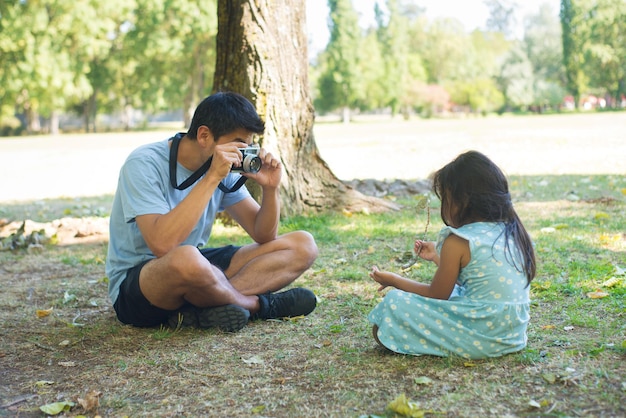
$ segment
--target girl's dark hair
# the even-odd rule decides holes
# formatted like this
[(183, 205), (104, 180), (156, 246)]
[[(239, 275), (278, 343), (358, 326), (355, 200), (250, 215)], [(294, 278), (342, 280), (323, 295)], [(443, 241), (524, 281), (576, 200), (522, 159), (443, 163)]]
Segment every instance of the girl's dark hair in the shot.
[[(433, 182), (433, 191), (441, 201), (441, 217), (446, 225), (462, 226), (469, 223), (482, 221), (487, 222), (501, 222), (505, 224), (505, 253), (507, 258), (517, 269), (525, 274), (529, 284), (536, 275), (536, 261), (531, 239), (513, 207), (506, 177), (496, 164), (482, 153), (475, 151), (469, 151), (462, 154), (435, 173), (432, 178)], [(511, 237), (522, 259), (523, 265), (518, 267), (509, 244)]]
[(255, 108), (250, 101), (243, 96), (233, 92), (218, 92), (207, 97), (199, 104), (194, 113), (187, 135), (190, 139), (197, 139), (197, 131), (200, 126), (207, 126), (210, 130), (215, 140), (238, 129), (243, 128), (253, 133), (260, 134), (264, 132), (265, 127), (264, 123), (258, 115)]

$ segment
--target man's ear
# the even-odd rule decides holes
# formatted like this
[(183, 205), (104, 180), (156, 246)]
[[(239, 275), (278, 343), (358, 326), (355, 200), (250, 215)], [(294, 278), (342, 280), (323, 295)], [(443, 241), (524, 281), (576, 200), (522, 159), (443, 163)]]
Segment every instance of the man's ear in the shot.
[(200, 145), (205, 146), (205, 147), (210, 145), (214, 142), (214, 138), (212, 133), (210, 129), (206, 126), (202, 125), (198, 127), (197, 132), (197, 140)]

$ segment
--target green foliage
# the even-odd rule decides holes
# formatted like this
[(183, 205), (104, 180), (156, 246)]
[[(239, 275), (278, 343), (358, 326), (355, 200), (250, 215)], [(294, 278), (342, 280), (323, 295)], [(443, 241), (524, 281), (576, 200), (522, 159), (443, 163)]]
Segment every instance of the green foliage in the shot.
[(330, 12), (330, 40), (325, 54), (326, 58), (325, 70), (320, 77), (319, 86), (322, 98), (316, 104), (322, 110), (328, 109), (354, 107), (357, 101), (357, 95), (362, 89), (360, 76), (358, 72), (358, 65), (361, 60), (359, 55), (361, 43), (361, 37), (357, 14), (352, 5), (350, 0), (328, 0)]
[(86, 130), (95, 130), (95, 116), (100, 112), (124, 111), (128, 108), (140, 108), (149, 112), (164, 109), (189, 108), (211, 91), (210, 75), (214, 72), (215, 50), (214, 39), (217, 32), (216, 0), (193, 1), (189, 0), (113, 0), (105, 2), (88, 1), (74, 2), (52, 0), (4, 2), (0, 17), (0, 112), (11, 116), (17, 107), (17, 113), (25, 112), (29, 131), (36, 131), (39, 115), (48, 118), (54, 114), (74, 109), (84, 117)]

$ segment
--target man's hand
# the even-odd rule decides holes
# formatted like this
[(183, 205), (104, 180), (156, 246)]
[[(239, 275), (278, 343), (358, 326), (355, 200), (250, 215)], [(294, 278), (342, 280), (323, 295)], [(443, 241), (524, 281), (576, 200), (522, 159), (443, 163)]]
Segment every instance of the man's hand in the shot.
[(259, 149), (259, 157), (262, 161), (262, 165), (261, 170), (257, 173), (242, 173), (242, 175), (255, 180), (261, 187), (277, 188), (280, 184), (282, 173), (282, 163), (270, 153), (263, 148)]
[(216, 144), (212, 158), (211, 165), (206, 176), (211, 176), (220, 180), (224, 179), (231, 171), (232, 167), (236, 167), (241, 166), (243, 158), (240, 149), (245, 148), (246, 144), (239, 142), (233, 142), (235, 141), (217, 145)]

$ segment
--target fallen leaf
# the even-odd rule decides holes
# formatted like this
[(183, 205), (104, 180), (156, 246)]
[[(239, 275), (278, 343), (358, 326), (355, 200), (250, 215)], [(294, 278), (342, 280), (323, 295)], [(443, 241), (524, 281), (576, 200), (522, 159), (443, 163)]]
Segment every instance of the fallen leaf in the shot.
[(464, 362), (464, 366), (469, 368), (477, 366), (476, 365), (476, 364), (472, 362)]
[(554, 383), (556, 382), (556, 375), (551, 373), (544, 373), (543, 375), (542, 373), (542, 378), (549, 383), (553, 384)]
[(609, 288), (614, 287), (621, 282), (621, 279), (617, 277), (611, 277), (611, 278), (602, 283), (601, 286), (604, 287)]
[(586, 294), (588, 298), (597, 299), (604, 298), (609, 296), (609, 293), (602, 291), (596, 291), (594, 292), (589, 292)]
[(541, 408), (541, 406), (538, 402), (534, 400), (530, 400), (529, 402), (529, 406), (536, 408)]
[(402, 394), (388, 404), (387, 408), (392, 411), (406, 417), (417, 418), (421, 418), (425, 416), (425, 411), (419, 407), (418, 403), (411, 401), (406, 398), (405, 394)]
[(322, 343), (320, 344), (315, 344), (314, 346), (317, 348), (327, 347), (332, 345), (332, 343), (329, 339), (322, 341)]
[(46, 386), (47, 385), (51, 385), (55, 383), (54, 381), (41, 380), (36, 382), (35, 381), (35, 386), (40, 387)]
[(252, 356), (248, 358), (247, 359), (242, 357), (243, 362), (247, 364), (264, 364), (264, 362), (260, 357), (256, 356)]
[(67, 291), (64, 294), (63, 303), (66, 304), (71, 302), (77, 299), (76, 295), (72, 294)]
[(264, 405), (259, 405), (257, 406), (252, 408), (251, 411), (254, 414), (259, 414), (265, 410), (266, 406)]
[(102, 395), (102, 392), (97, 391), (93, 390), (86, 394), (85, 399), (79, 398), (77, 400), (78, 402), (85, 411), (85, 412), (89, 412), (94, 410), (99, 407), (99, 399)]
[(601, 220), (610, 219), (610, 215), (607, 213), (603, 212), (599, 212), (594, 215), (594, 219), (599, 220)]
[(375, 253), (376, 250), (375, 249), (373, 246), (369, 246), (367, 252), (368, 254), (372, 254)]
[(40, 310), (36, 310), (36, 316), (39, 318), (41, 318), (49, 316), (52, 312), (54, 308), (49, 308), (51, 309)]
[(421, 376), (414, 379), (414, 382), (419, 385), (428, 385), (432, 384), (432, 379), (426, 376)]
[(62, 362), (59, 362), (58, 365), (65, 367), (75, 367), (76, 365), (76, 363), (72, 361), (66, 361)]
[(303, 319), (305, 319), (305, 317), (304, 315), (301, 315), (292, 317), (287, 317), (281, 318), (286, 321), (297, 322)]
[(554, 325), (545, 325), (540, 328), (547, 330), (551, 329), (555, 329), (557, 327)]
[(40, 406), (40, 410), (46, 414), (51, 415), (57, 415), (62, 412), (70, 410), (76, 403), (69, 401), (62, 401), (60, 402), (56, 402)]

